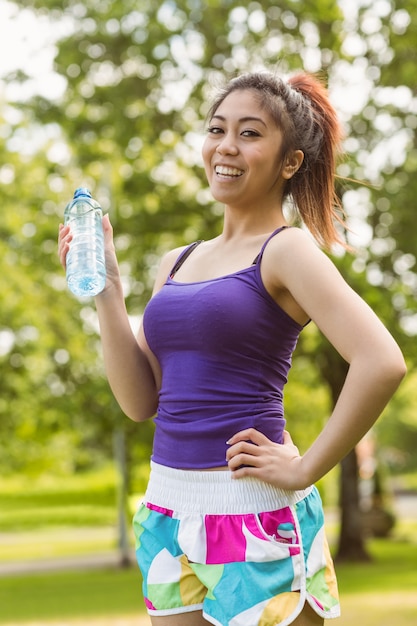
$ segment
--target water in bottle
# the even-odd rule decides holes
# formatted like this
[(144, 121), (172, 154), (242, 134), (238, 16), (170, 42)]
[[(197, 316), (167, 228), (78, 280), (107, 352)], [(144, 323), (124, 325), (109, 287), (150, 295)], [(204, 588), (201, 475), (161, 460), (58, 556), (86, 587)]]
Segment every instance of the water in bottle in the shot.
[(89, 190), (85, 188), (77, 188), (72, 200), (65, 209), (64, 216), (64, 223), (70, 226), (72, 238), (66, 260), (66, 277), (69, 288), (77, 296), (94, 296), (101, 292), (105, 286), (106, 276), (104, 249), (104, 241), (102, 223), (102, 210), (97, 201), (93, 199)]

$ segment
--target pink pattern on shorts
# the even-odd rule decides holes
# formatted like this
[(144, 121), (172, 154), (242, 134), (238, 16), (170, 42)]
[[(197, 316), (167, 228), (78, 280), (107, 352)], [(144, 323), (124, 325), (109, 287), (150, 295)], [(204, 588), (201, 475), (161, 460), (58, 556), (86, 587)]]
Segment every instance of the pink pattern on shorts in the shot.
[(147, 507), (148, 509), (155, 511), (172, 518), (174, 514), (173, 510), (162, 507), (149, 503), (148, 502)]
[[(268, 543), (272, 541), (284, 544), (289, 544), (289, 554), (293, 552), (291, 544), (299, 544), (295, 521), (290, 508), (286, 507), (277, 511), (262, 513), (259, 517), (253, 514), (239, 515), (205, 515), (206, 545), (206, 564), (212, 564), (242, 562), (247, 560), (247, 534), (245, 530), (249, 531), (251, 536)], [(294, 552), (299, 553), (298, 546)]]
[(144, 602), (147, 609), (150, 610), (155, 611), (156, 609), (152, 603), (148, 598), (144, 597)]

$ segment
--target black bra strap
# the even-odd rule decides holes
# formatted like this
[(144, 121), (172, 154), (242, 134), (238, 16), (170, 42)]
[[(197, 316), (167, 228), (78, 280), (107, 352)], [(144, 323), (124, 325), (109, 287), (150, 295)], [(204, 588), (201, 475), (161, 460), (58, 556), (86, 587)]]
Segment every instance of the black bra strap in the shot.
[(169, 276), (172, 278), (195, 248), (201, 243), (204, 241), (202, 240), (198, 240), (192, 244), (187, 247), (180, 255), (172, 269)]
[[(173, 278), (174, 276), (183, 264), (188, 257), (198, 245), (205, 240), (198, 240), (191, 244), (181, 253), (171, 271), (169, 275), (170, 278)], [(275, 230), (268, 238), (264, 243), (261, 250), (252, 263), (252, 265), (256, 265), (262, 256), (265, 248), (270, 239), (284, 229), (288, 228), (288, 226), (284, 226)]]
[(283, 226), (273, 231), (273, 232), (267, 239), (262, 246), (261, 250), (255, 258), (253, 262), (252, 261), (252, 265), (256, 265), (259, 261), (263, 254), (264, 250), (266, 246), (273, 237), (280, 232), (287, 228), (291, 228), (288, 226)]

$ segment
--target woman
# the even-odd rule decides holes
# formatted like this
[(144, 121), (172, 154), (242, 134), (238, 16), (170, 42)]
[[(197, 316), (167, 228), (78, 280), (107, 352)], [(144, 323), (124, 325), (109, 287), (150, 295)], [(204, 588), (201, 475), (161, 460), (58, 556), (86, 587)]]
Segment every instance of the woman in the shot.
[[(208, 132), (203, 148), (205, 170), (213, 197), (224, 205), (224, 228), (218, 237), (169, 252), (162, 261), (138, 337), (133, 337), (127, 316), (108, 217), (103, 220), (106, 241), (107, 283), (104, 291), (96, 298), (107, 374), (114, 393), (124, 412), (133, 420), (142, 421), (156, 415), (152, 468), (147, 492), (134, 520), (145, 601), (154, 626), (198, 626), (209, 623), (224, 626), (287, 625), (316, 626), (339, 614), (336, 578), (323, 530), (323, 510), (314, 484), (341, 460), (373, 425), (405, 374), (405, 365), (397, 344), (367, 305), (350, 289), (331, 262), (304, 230), (289, 226), (283, 212), (283, 200), (289, 195), (316, 240), (328, 247), (337, 241), (334, 183), (335, 159), (341, 137), (340, 125), (323, 86), (313, 77), (300, 73), (287, 82), (266, 73), (245, 75), (232, 81), (219, 96), (210, 111)], [(311, 319), (350, 365), (337, 405), (319, 436), (301, 456), (284, 428), (283, 391), (298, 335)], [(63, 264), (72, 239), (68, 228), (60, 226), (59, 253)]]

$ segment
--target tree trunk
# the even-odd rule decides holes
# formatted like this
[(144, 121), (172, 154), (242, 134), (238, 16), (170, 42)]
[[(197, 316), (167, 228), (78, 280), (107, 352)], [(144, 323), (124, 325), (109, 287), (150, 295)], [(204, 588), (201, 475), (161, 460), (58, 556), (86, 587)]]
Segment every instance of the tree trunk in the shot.
[(115, 427), (113, 441), (115, 461), (118, 475), (117, 486), (118, 533), (119, 565), (123, 568), (130, 567), (131, 563), (130, 554), (127, 514), (128, 506), (128, 470), (126, 456), (126, 447), (125, 432), (122, 426)]
[[(363, 528), (361, 522), (361, 515), (359, 499), (359, 476), (356, 452), (352, 450), (341, 462), (339, 501), (341, 511), (341, 526), (336, 560), (363, 561), (371, 559), (366, 551)], [(345, 380), (348, 369), (348, 365), (329, 343), (325, 340), (317, 361), (323, 378), (329, 386), (333, 406), (335, 405)]]
[(338, 548), (336, 556), (336, 561), (369, 561), (370, 557), (366, 550), (362, 524), (359, 498), (358, 477), (358, 465), (356, 452), (353, 450), (341, 462), (340, 498), (341, 518), (341, 524)]

